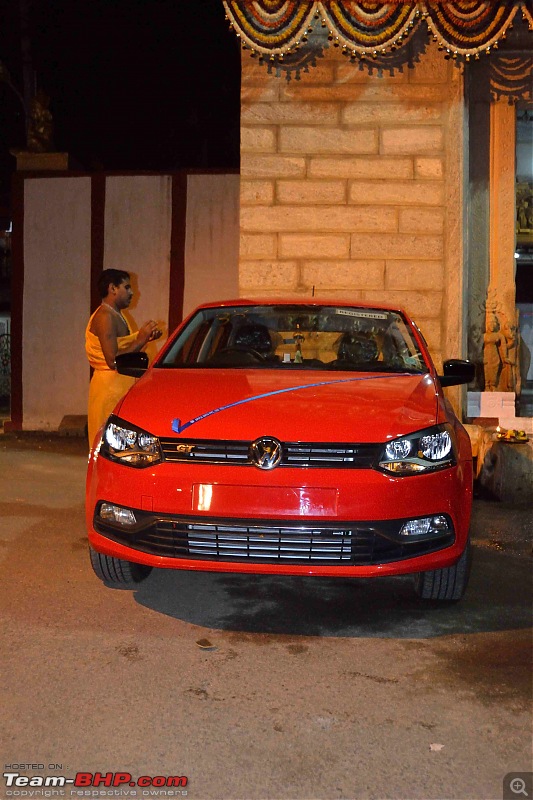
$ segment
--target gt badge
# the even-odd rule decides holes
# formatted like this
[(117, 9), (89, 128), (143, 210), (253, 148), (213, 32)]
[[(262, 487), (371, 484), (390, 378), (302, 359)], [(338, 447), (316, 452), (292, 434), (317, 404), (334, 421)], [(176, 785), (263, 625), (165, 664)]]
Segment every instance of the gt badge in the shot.
[(280, 441), (272, 437), (261, 437), (253, 442), (250, 446), (249, 452), (252, 463), (259, 468), (263, 470), (270, 470), (276, 467), (280, 463), (282, 455), (282, 446)]
[(181, 444), (177, 444), (176, 447), (176, 452), (181, 453), (187, 453), (187, 454), (191, 453), (191, 451), (195, 449), (195, 445)]

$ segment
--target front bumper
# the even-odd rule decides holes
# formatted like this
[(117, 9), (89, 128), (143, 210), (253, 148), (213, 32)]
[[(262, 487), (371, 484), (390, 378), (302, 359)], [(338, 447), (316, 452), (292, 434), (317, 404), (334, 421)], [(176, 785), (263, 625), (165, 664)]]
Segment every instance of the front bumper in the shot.
[[(275, 470), (266, 475), (253, 468), (231, 467), (224, 469), (204, 464), (200, 474), (197, 467), (164, 463), (139, 471), (93, 456), (89, 465), (87, 489), (87, 525), (91, 547), (110, 556), (157, 567), (208, 571), (354, 577), (413, 573), (450, 566), (459, 559), (467, 541), (472, 499), (472, 470), (470, 461), (460, 462), (457, 466), (435, 473), (402, 478), (392, 477), (371, 469), (353, 471), (289, 469)], [(447, 516), (451, 530), (440, 537), (408, 541), (398, 533), (403, 520), (440, 514)], [(130, 529), (94, 520), (101, 500), (135, 510), (138, 524)], [(211, 488), (209, 506), (202, 502), (202, 488)]]
[(93, 524), (96, 531), (108, 539), (146, 554), (173, 559), (188, 559), (235, 563), (360, 566), (375, 565), (405, 560), (437, 551), (452, 545), (455, 539), (451, 518), (447, 519), (448, 529), (442, 532), (408, 537), (399, 533), (406, 520), (391, 520), (377, 522), (352, 522), (334, 523), (321, 521), (292, 523), (283, 520), (263, 522), (256, 520), (186, 517), (156, 514), (130, 509), (137, 523), (126, 526), (103, 519), (99, 516), (100, 502), (96, 508)]

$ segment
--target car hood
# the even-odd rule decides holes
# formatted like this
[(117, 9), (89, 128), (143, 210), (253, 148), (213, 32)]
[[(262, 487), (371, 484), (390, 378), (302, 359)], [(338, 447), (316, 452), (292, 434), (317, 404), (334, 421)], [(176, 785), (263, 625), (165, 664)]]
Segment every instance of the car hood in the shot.
[(293, 371), (284, 373), (278, 370), (261, 369), (243, 370), (156, 369), (148, 371), (129, 392), (118, 410), (119, 416), (159, 437), (171, 437), (203, 439), (250, 440), (267, 435), (276, 437), (283, 441), (338, 441), (379, 442), (431, 426), (437, 421), (437, 400), (435, 383), (430, 375)]

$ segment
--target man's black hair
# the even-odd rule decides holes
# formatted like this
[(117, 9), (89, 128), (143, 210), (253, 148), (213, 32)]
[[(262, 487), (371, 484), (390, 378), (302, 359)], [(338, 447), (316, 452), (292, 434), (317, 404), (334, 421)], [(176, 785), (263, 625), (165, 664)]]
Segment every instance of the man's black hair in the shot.
[(110, 284), (117, 287), (125, 280), (129, 280), (130, 276), (129, 273), (123, 270), (113, 269), (104, 269), (98, 279), (98, 288), (101, 298), (105, 298), (107, 296)]

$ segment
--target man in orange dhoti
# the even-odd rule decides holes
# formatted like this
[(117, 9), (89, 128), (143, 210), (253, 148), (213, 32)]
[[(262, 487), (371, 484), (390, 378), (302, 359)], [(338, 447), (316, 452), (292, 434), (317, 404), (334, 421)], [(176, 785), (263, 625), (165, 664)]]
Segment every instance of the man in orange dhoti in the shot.
[(90, 318), (86, 330), (86, 351), (89, 362), (94, 371), (90, 383), (88, 413), (88, 429), (89, 445), (92, 446), (97, 432), (117, 403), (133, 384), (135, 379), (118, 374), (115, 367), (115, 358), (118, 353), (138, 352), (144, 348), (148, 342), (158, 339), (162, 335), (155, 321), (149, 320), (137, 331), (132, 331), (128, 322), (121, 312), (130, 305), (133, 295), (129, 273), (122, 270), (107, 269), (102, 272), (97, 285), (103, 301)]

